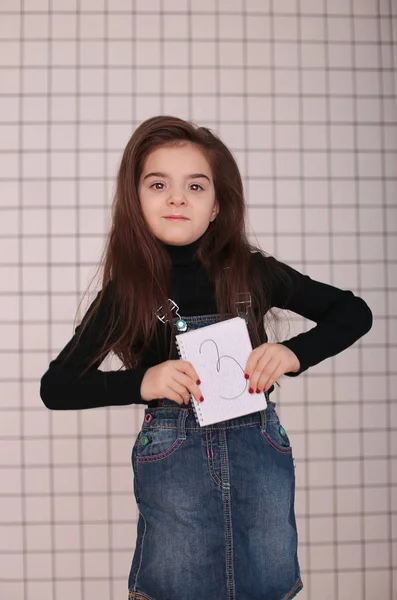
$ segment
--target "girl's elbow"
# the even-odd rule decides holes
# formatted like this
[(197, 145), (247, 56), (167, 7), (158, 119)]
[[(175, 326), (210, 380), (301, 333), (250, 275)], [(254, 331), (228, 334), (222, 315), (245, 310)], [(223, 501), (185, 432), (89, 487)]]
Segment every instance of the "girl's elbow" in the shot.
[(40, 397), (45, 407), (50, 410), (57, 410), (58, 408), (56, 400), (57, 396), (55, 388), (49, 380), (49, 376), (47, 371), (41, 379), (40, 384)]
[(364, 299), (360, 297), (360, 298), (357, 299), (360, 301), (362, 312), (362, 317), (361, 317), (363, 324), (364, 334), (368, 333), (371, 329), (373, 325), (373, 313), (371, 309)]
[(40, 388), (40, 397), (45, 407), (50, 410), (54, 410), (55, 406), (53, 400), (54, 400), (48, 390), (45, 386), (41, 385)]

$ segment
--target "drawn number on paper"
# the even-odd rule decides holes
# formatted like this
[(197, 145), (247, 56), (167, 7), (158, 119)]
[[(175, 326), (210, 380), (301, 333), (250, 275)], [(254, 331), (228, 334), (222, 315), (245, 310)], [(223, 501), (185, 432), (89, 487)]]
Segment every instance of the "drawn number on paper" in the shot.
[[(238, 366), (241, 370), (243, 374), (244, 372), (243, 368), (236, 359), (229, 355), (225, 355), (219, 356), (219, 350), (217, 345), (215, 341), (211, 339), (207, 339), (202, 342), (199, 349), (200, 354), (202, 353), (201, 350), (202, 346), (207, 342), (212, 342), (215, 346), (218, 358), (216, 364), (216, 369), (219, 374), (221, 367), (221, 359), (228, 359), (234, 361)], [(220, 396), (221, 398), (229, 400), (239, 398), (246, 390), (248, 383), (249, 382), (242, 377), (242, 385), (243, 389), (238, 395), (230, 397)]]

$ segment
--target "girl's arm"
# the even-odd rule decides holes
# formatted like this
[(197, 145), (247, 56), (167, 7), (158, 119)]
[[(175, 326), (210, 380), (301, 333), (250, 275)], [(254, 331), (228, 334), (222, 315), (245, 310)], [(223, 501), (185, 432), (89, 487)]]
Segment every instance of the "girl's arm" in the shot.
[(90, 321), (82, 335), (78, 344), (66, 362), (64, 360), (75, 340), (79, 331), (91, 310), (98, 300), (99, 293), (91, 304), (83, 318), (82, 323), (76, 327), (74, 335), (55, 359), (50, 362), (49, 367), (41, 379), (40, 392), (41, 399), (47, 408), (54, 410), (63, 410), (82, 409), (113, 405), (142, 404), (148, 404), (140, 396), (141, 383), (148, 367), (139, 367), (133, 370), (107, 371), (98, 370), (102, 361), (97, 361), (84, 375), (80, 376), (82, 372), (90, 363), (94, 355), (101, 347), (106, 337), (108, 330), (111, 288), (110, 283), (105, 289), (103, 301), (94, 319)]
[[(280, 280), (273, 286), (271, 306), (289, 310), (315, 322), (316, 326), (309, 330), (280, 343), (293, 350), (300, 362), (300, 371), (286, 373), (286, 375), (293, 377), (324, 360), (341, 352), (350, 346), (370, 330), (373, 322), (372, 312), (365, 301), (348, 290), (344, 290), (310, 278), (284, 263), (276, 261), (279, 266), (289, 275), (292, 281), (292, 289), (288, 288), (285, 282)], [(264, 277), (267, 273), (263, 261), (269, 260), (260, 256)]]

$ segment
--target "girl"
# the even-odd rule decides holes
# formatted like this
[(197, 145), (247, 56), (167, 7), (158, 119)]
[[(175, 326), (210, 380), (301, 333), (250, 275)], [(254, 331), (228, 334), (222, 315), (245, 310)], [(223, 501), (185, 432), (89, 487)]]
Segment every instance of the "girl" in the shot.
[[(245, 228), (245, 204), (241, 177), (233, 156), (216, 135), (208, 129), (174, 117), (160, 116), (148, 119), (138, 127), (127, 144), (118, 173), (112, 226), (105, 250), (102, 287), (72, 338), (41, 378), (41, 399), (50, 410), (68, 410), (114, 405), (145, 404), (145, 414), (132, 451), (135, 497), (139, 511), (136, 543), (129, 578), (129, 599), (139, 600), (279, 600), (292, 598), (303, 588), (297, 554), (297, 532), (294, 511), (295, 476), (290, 442), (269, 397), (281, 375), (295, 376), (352, 345), (372, 327), (372, 313), (364, 301), (350, 292), (311, 279), (248, 243)], [(265, 394), (269, 405), (265, 410), (205, 427), (198, 426), (188, 394), (201, 402), (200, 375), (189, 362), (178, 359), (175, 341), (179, 316), (186, 321), (188, 328), (202, 327), (239, 314), (246, 316), (253, 347), (245, 369), (251, 393)], [(263, 318), (272, 306), (291, 310), (317, 323), (313, 329), (280, 343), (268, 343)], [(104, 372), (97, 368), (111, 350), (122, 360), (124, 370)]]

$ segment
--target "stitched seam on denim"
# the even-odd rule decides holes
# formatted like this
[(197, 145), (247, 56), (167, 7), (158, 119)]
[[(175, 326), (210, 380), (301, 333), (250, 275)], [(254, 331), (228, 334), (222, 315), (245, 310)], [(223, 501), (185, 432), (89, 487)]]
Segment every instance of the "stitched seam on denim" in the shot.
[(292, 447), (287, 448), (285, 447), (280, 446), (271, 438), (267, 432), (262, 431), (261, 433), (272, 446), (279, 452), (283, 454), (291, 454), (292, 452)]
[[(244, 427), (254, 427), (260, 425), (260, 420), (255, 422), (251, 422), (244, 424), (233, 425), (220, 428), (208, 426), (204, 427), (185, 427), (186, 430), (193, 431), (209, 430), (210, 431), (219, 431), (231, 429), (236, 429)], [(141, 430), (154, 429), (154, 428), (161, 429), (178, 429), (178, 425), (148, 425), (144, 424), (146, 425), (142, 425)], [(278, 419), (267, 419), (266, 421), (267, 423), (272, 422), (278, 422)]]
[(208, 315), (190, 316), (184, 316), (183, 319), (188, 322), (192, 322), (205, 320), (209, 320), (214, 318), (218, 319), (219, 318), (219, 314), (217, 313), (213, 313)]
[[(178, 435), (178, 439), (185, 441), (186, 439), (186, 420), (188, 416), (188, 409), (181, 409), (178, 415), (177, 423)], [(181, 437), (181, 433), (183, 433), (183, 437)]]
[(129, 591), (129, 600), (153, 600), (148, 596), (140, 592)]
[(170, 449), (163, 453), (156, 455), (147, 457), (141, 456), (142, 457), (137, 456), (136, 458), (137, 462), (155, 462), (163, 459), (166, 458), (172, 454), (183, 444), (185, 440), (180, 440), (178, 439), (173, 445)]
[[(216, 470), (214, 465), (213, 456), (209, 457), (208, 454), (208, 449), (207, 451), (207, 455), (208, 467), (210, 475), (213, 480), (218, 487), (222, 487), (222, 482), (219, 478), (216, 472)], [(206, 449), (210, 448), (212, 451), (212, 433), (209, 429), (206, 433)]]
[(140, 555), (140, 559), (139, 563), (135, 577), (134, 587), (133, 592), (136, 592), (136, 589), (138, 577), (142, 563), (143, 550), (144, 542), (146, 531), (146, 521), (144, 516), (139, 509), (138, 509), (144, 523), (144, 530), (142, 535), (141, 544)]
[(138, 507), (138, 511), (139, 509), (140, 500), (139, 487), (139, 480), (137, 472), (136, 457), (136, 451), (134, 456), (134, 448), (132, 453), (131, 460), (133, 472), (133, 478), (136, 483), (136, 489), (135, 487), (136, 493), (136, 500)]
[(222, 432), (219, 437), (220, 464), (222, 479), (226, 476), (226, 481), (222, 486), (222, 497), (224, 520), (224, 532), (226, 545), (225, 552), (226, 566), (227, 588), (228, 600), (236, 600), (234, 569), (234, 556), (233, 533), (232, 508), (231, 503), (231, 489), (229, 463), (229, 456), (226, 432)]
[(301, 589), (303, 588), (303, 584), (300, 578), (299, 578), (291, 589), (287, 594), (288, 595), (284, 596), (282, 600), (290, 600), (295, 594), (295, 593), (299, 587)]

